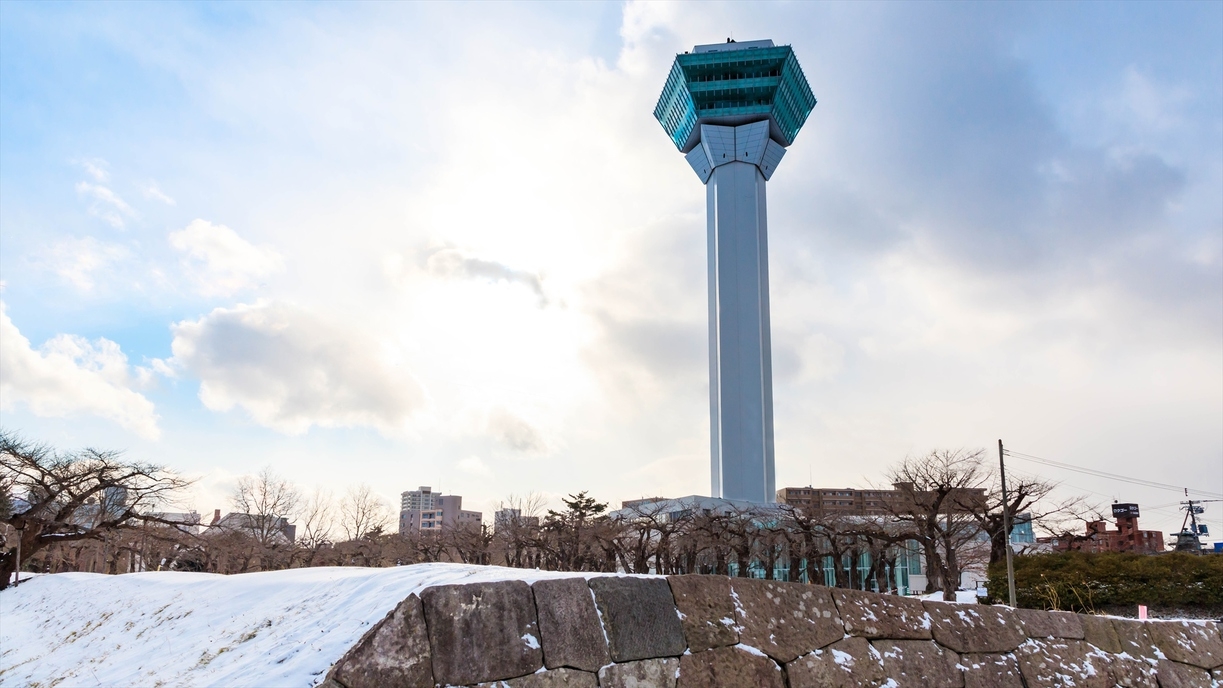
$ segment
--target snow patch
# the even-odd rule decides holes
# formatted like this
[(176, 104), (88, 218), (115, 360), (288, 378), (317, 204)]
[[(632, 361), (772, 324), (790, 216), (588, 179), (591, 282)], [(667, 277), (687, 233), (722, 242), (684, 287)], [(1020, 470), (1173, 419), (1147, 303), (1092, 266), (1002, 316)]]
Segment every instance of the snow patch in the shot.
[(769, 656), (757, 648), (751, 646), (740, 643), (734, 646), (736, 648), (747, 652), (751, 654), (763, 657)]
[(835, 649), (831, 649), (830, 651), (836, 664), (844, 666), (852, 666), (855, 664), (854, 659), (851, 654)]
[[(0, 641), (4, 685), (188, 685), (192, 687), (250, 685), (255, 677), (259, 685), (309, 688), (321, 680), (333, 663), (403, 599), (435, 585), (582, 577), (601, 575), (437, 563), (389, 568), (325, 567), (233, 575), (175, 572), (151, 572), (120, 575), (69, 573), (38, 576), (0, 593)], [(524, 641), (538, 648), (537, 638), (524, 636)]]

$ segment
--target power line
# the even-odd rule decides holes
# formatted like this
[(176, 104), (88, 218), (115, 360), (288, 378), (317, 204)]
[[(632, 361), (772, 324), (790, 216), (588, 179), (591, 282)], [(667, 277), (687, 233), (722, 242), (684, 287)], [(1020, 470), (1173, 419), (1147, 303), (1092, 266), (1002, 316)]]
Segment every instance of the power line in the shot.
[(1021, 453), (1006, 449), (1006, 454), (1013, 457), (1097, 477), (1149, 487), (1222, 498), (1223, 494), (1191, 488), (1166, 484), (1148, 480), (1128, 477), (1097, 470), (1080, 467), (1035, 456)]

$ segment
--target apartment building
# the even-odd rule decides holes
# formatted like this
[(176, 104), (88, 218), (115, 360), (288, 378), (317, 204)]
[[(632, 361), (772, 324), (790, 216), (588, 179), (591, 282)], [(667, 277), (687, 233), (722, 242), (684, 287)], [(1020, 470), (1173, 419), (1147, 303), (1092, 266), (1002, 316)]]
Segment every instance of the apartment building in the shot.
[[(914, 490), (911, 484), (896, 483), (891, 490), (875, 489), (792, 487), (783, 488), (777, 492), (777, 502), (800, 508), (811, 516), (819, 518), (839, 515), (858, 516), (883, 515), (912, 508), (913, 503), (925, 501), (930, 495)], [(984, 489), (957, 489), (945, 499), (946, 509), (953, 513), (981, 507), (984, 503), (985, 493)]]
[(458, 527), (479, 527), (482, 522), (482, 512), (462, 509), (462, 495), (444, 495), (433, 492), (430, 486), (421, 486), (418, 490), (401, 493), (401, 508), (399, 522), (399, 531), (401, 535), (413, 532), (437, 532)]

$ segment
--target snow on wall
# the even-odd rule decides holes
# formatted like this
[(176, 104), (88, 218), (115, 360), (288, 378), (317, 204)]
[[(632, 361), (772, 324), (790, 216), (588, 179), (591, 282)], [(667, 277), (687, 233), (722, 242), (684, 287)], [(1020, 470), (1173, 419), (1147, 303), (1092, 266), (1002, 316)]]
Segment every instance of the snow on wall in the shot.
[(391, 568), (329, 567), (234, 575), (170, 572), (112, 575), (73, 573), (39, 576), (0, 593), (0, 686), (64, 685), (79, 686), (229, 686), (246, 685), (308, 687), (321, 682), (329, 668), (373, 625), (410, 594), (438, 584), (572, 577), (576, 574), (495, 567), (437, 563)]

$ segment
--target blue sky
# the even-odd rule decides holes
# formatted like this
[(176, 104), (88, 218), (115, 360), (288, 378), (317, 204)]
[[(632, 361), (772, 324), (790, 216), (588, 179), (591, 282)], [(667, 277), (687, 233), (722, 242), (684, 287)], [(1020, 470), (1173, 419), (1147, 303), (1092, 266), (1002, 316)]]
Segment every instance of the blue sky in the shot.
[[(511, 493), (556, 496), (586, 488), (607, 501), (708, 490), (703, 190), (650, 115), (672, 57), (697, 43), (765, 37), (793, 45), (820, 102), (769, 188), (779, 484), (869, 485), (903, 456), (940, 447), (990, 447), (1000, 436), (1019, 452), (1223, 493), (1223, 3), (759, 4), (44, 4), (7, 2), (0, 16), (0, 264), (5, 312), (0, 398), (4, 427), (62, 446), (111, 446), (201, 477), (189, 504), (204, 511), (222, 507), (235, 477), (267, 464), (307, 487), (371, 484), (388, 499), (424, 483), (462, 494), (485, 513)], [(1050, 474), (1097, 500), (1167, 505), (1178, 495), (1068, 474)], [(1173, 507), (1143, 512), (1160, 529), (1180, 525)]]

